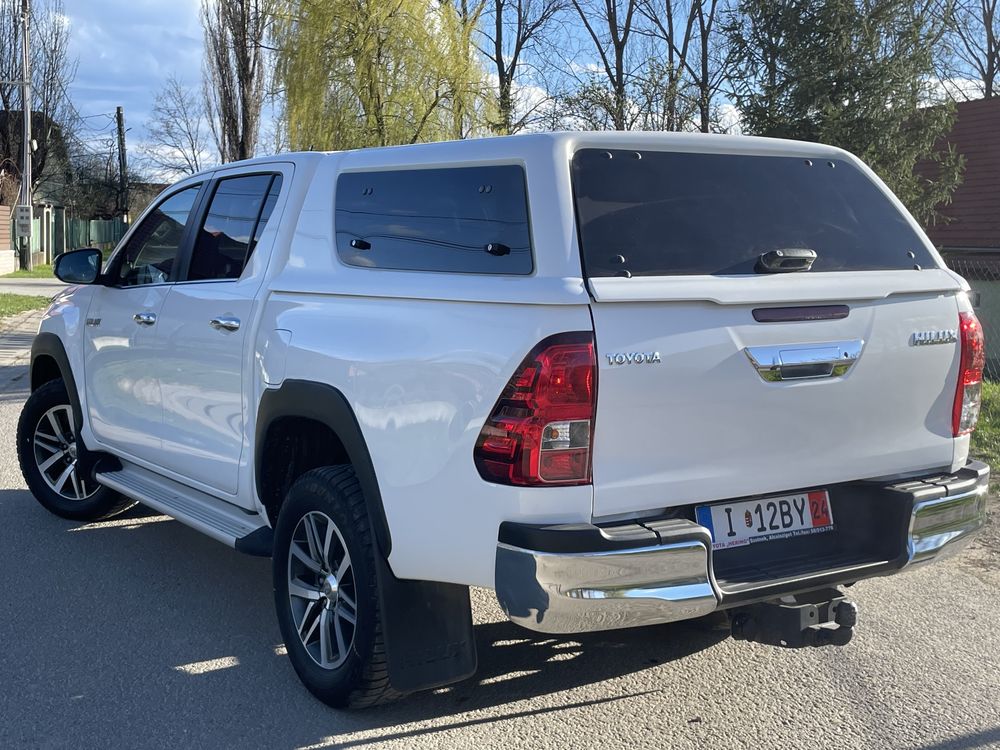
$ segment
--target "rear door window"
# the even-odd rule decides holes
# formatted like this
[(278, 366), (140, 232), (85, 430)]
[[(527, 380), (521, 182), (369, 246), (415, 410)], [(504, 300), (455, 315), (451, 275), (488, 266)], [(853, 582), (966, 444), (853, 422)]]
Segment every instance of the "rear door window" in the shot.
[(917, 234), (880, 189), (851, 163), (841, 160), (813, 160), (791, 157), (702, 154), (676, 152), (582, 149), (573, 157), (572, 172), (579, 237), (585, 270), (589, 277), (626, 276), (753, 274), (759, 256), (774, 249), (809, 248), (818, 254), (810, 272), (908, 269), (936, 265)]
[(533, 266), (524, 173), (520, 165), (343, 173), (338, 177), (336, 193), (336, 238), (338, 255), (343, 262), (353, 266), (390, 269), (489, 274), (531, 274)]
[(187, 276), (188, 281), (237, 279), (241, 274), (271, 213), (281, 184), (281, 176), (273, 174), (255, 174), (222, 179), (216, 186), (194, 247)]

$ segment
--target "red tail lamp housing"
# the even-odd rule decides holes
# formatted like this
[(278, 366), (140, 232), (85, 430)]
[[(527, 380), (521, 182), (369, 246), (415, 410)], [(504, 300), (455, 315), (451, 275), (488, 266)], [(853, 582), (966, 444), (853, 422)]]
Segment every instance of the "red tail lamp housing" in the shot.
[(589, 332), (570, 332), (550, 336), (538, 344), (524, 359), (508, 382), (479, 435), (474, 452), (475, 465), (483, 479), (500, 484), (524, 486), (576, 485), (591, 484), (591, 459), (597, 383), (597, 371), (593, 334)]
[(959, 332), (961, 349), (959, 375), (953, 410), (953, 435), (957, 437), (971, 433), (975, 428), (979, 415), (981, 404), (981, 395), (983, 371), (985, 363), (985, 343), (981, 325), (973, 312), (961, 312), (959, 323)]

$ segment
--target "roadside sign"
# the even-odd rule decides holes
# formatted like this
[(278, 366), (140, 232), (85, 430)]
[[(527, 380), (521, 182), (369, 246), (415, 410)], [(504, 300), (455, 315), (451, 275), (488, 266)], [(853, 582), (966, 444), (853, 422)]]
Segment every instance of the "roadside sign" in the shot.
[(15, 234), (19, 237), (30, 237), (32, 229), (32, 206), (28, 205), (17, 205), (15, 208)]

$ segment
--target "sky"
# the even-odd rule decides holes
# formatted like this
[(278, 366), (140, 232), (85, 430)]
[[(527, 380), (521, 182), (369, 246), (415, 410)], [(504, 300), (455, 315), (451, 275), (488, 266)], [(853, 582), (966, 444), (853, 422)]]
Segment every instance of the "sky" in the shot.
[[(145, 127), (158, 92), (171, 74), (196, 91), (200, 88), (203, 41), (199, 12), (201, 0), (64, 0), (64, 13), (70, 24), (70, 53), (78, 65), (75, 79), (70, 89), (74, 104), (88, 128), (83, 137), (106, 138), (113, 133), (113, 114), (116, 106), (124, 106), (127, 130), (126, 137), (129, 153), (138, 155), (137, 146), (146, 139)], [(733, 106), (725, 103), (727, 124), (732, 132), (739, 132), (738, 117)], [(525, 95), (529, 102), (534, 96), (528, 90)]]
[(99, 131), (107, 128), (110, 121), (99, 115), (114, 112), (116, 106), (124, 107), (129, 152), (145, 138), (144, 124), (149, 116), (156, 94), (171, 73), (188, 86), (199, 88), (201, 83), (202, 33), (199, 17), (200, 0), (65, 0), (64, 12), (69, 21), (71, 54), (78, 62), (76, 78), (69, 90), (75, 105), (89, 127)]

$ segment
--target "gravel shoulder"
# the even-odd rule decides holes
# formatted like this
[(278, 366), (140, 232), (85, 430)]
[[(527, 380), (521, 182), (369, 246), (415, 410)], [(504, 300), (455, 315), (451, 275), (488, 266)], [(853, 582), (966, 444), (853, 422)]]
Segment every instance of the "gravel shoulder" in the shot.
[[(959, 559), (960, 564), (973, 574), (1000, 587), (1000, 499), (995, 494), (988, 499), (987, 511), (988, 517), (985, 526)], [(991, 491), (996, 493), (1000, 487), (995, 483)], [(997, 616), (1000, 622), (1000, 611)], [(1000, 471), (1000, 467), (994, 469)]]

